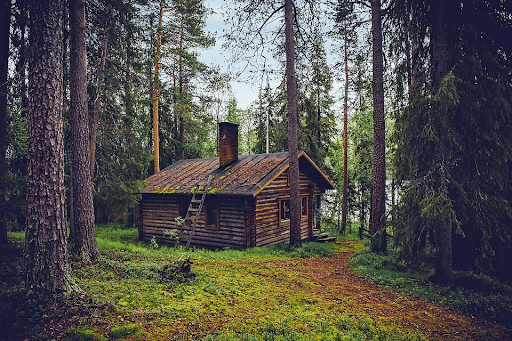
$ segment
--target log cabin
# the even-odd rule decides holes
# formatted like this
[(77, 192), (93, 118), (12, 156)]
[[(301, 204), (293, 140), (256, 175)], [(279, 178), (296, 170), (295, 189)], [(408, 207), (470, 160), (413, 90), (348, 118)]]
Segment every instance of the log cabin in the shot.
[[(171, 243), (166, 230), (180, 230), (181, 239), (188, 238), (192, 246), (206, 248), (244, 248), (289, 242), (290, 213), (289, 209), (288, 152), (262, 154), (238, 155), (238, 125), (222, 121), (219, 125), (219, 157), (211, 158), (181, 160), (146, 179), (146, 183), (139, 206), (139, 237), (147, 241), (154, 239), (159, 243)], [(301, 239), (306, 240), (314, 238), (314, 198), (335, 187), (331, 182), (305, 152), (299, 152), (301, 219)], [(186, 217), (192, 197), (200, 191), (205, 191), (204, 204), (197, 217), (197, 224), (194, 229), (188, 221), (180, 227), (175, 217)]]

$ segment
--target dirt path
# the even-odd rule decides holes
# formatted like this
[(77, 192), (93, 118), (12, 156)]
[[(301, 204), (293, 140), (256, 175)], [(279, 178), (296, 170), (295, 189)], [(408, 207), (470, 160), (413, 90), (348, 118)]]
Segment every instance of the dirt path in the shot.
[(404, 295), (398, 292), (388, 290), (368, 282), (352, 271), (348, 263), (348, 258), (356, 251), (345, 251), (337, 253), (334, 257), (302, 259), (292, 265), (284, 262), (278, 265), (291, 271), (290, 266), (296, 267), (296, 271), (309, 278), (319, 285), (315, 294), (342, 305), (349, 312), (364, 312), (384, 324), (399, 325), (421, 332), (436, 340), (512, 340), (512, 336), (501, 327), (470, 315), (466, 315), (448, 308), (430, 303), (425, 300)]

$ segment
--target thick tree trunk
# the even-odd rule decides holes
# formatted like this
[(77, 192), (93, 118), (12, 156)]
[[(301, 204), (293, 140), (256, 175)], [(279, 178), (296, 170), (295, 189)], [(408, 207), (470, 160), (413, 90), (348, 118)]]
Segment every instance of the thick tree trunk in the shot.
[(30, 1), (30, 34), (29, 83), (28, 142), (27, 207), (27, 227), (25, 241), (25, 286), (31, 296), (40, 300), (50, 300), (58, 298), (62, 294), (71, 293), (75, 287), (72, 280), (67, 248), (65, 209), (64, 163), (63, 118), (63, 13), (66, 2), (64, 0), (44, 1)]
[(69, 0), (70, 27), (71, 31), (70, 40), (70, 106), (72, 121), (72, 172), (74, 229), (73, 237), (70, 241), (70, 250), (84, 261), (96, 260), (100, 254), (96, 242), (94, 224), (93, 196), (90, 160), (90, 142), (89, 121), (87, 101), (87, 70), (85, 24), (85, 0)]
[(7, 148), (9, 143), (7, 133), (7, 93), (8, 89), (7, 85), (8, 67), (9, 44), (11, 9), (11, 4), (10, 0), (0, 0), (0, 194), (0, 245), (7, 244), (7, 223), (5, 214), (6, 210), (6, 201), (5, 194), (7, 189), (6, 178), (6, 172), (8, 167), (6, 155)]
[(384, 220), (385, 216), (385, 183), (386, 179), (385, 162), (385, 130), (384, 107), (383, 72), (382, 28), (381, 27), (381, 4), (380, 0), (371, 0), (372, 20), (372, 39), (373, 61), (373, 104), (374, 138), (373, 185), (371, 225), (371, 250), (376, 253), (386, 253), (387, 249), (387, 244), (385, 224)]
[(343, 169), (343, 185), (342, 218), (342, 222), (341, 233), (345, 233), (346, 229), (347, 222), (348, 206), (348, 84), (349, 80), (348, 69), (348, 57), (347, 34), (347, 25), (345, 25), (344, 44), (344, 52), (345, 74), (344, 99), (344, 114), (343, 137), (344, 158)]
[(294, 46), (293, 19), (293, 0), (285, 0), (285, 33), (286, 67), (287, 101), (288, 127), (289, 172), (290, 198), (290, 245), (298, 245), (301, 243), (300, 218), (299, 169), (298, 154), (298, 127), (297, 104)]
[(160, 171), (159, 158), (159, 120), (158, 116), (159, 94), (159, 77), (160, 65), (161, 43), (161, 38), (163, 23), (163, 17), (164, 7), (163, 0), (160, 0), (160, 4), (159, 19), (157, 35), (156, 48), (156, 53), (154, 74), (153, 97), (153, 113), (152, 117), (153, 123), (153, 139), (154, 161), (154, 173), (158, 173)]

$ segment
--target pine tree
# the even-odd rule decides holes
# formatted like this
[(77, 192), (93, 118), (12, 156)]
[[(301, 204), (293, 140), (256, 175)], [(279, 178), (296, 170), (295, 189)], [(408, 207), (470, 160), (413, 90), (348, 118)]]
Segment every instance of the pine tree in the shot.
[(372, 20), (373, 82), (373, 97), (374, 151), (372, 196), (371, 233), (371, 251), (378, 253), (387, 253), (387, 242), (385, 220), (385, 208), (386, 174), (385, 167), (386, 163), (385, 156), (385, 128), (384, 105), (384, 90), (383, 50), (382, 45), (381, 4), (381, 0), (371, 0)]
[(294, 5), (292, 0), (285, 0), (285, 4), (284, 8), (285, 14), (285, 34), (286, 68), (287, 103), (288, 125), (288, 147), (290, 195), (290, 244), (295, 246), (300, 245), (301, 241), (300, 218), (299, 175), (298, 148), (298, 125), (296, 79), (295, 74), (295, 56), (293, 27)]
[(69, 4), (70, 26), (70, 102), (72, 134), (73, 141), (72, 146), (72, 174), (73, 202), (72, 208), (74, 221), (71, 225), (73, 228), (70, 236), (71, 251), (76, 254), (84, 261), (96, 260), (100, 254), (97, 246), (94, 225), (93, 189), (91, 176), (90, 153), (89, 115), (87, 101), (87, 71), (85, 19), (85, 0), (70, 0)]
[(34, 1), (30, 2), (30, 26), (29, 85), (28, 162), (27, 193), (27, 228), (25, 240), (25, 287), (31, 295), (39, 300), (53, 300), (64, 294), (70, 293), (74, 288), (68, 256), (66, 233), (64, 173), (63, 110), (63, 28), (65, 1), (57, 0), (48, 2)]
[(133, 224), (133, 216), (137, 198), (137, 193), (142, 185), (142, 181), (148, 174), (152, 160), (152, 150), (150, 142), (151, 128), (151, 113), (147, 111), (151, 106), (151, 84), (149, 80), (154, 66), (154, 35), (150, 34), (152, 28), (149, 24), (146, 15), (154, 12), (147, 2), (117, 1), (103, 1), (89, 0), (87, 10), (88, 66), (91, 78), (89, 89), (89, 104), (91, 108), (92, 132), (96, 131), (96, 141), (91, 135), (91, 151), (95, 149), (94, 162), (94, 199), (95, 217), (98, 222), (121, 220), (129, 225)]
[(160, 0), (159, 5), (158, 25), (157, 29), (156, 48), (156, 52), (154, 68), (153, 83), (153, 109), (152, 113), (153, 133), (153, 155), (154, 173), (158, 173), (160, 170), (160, 155), (159, 148), (160, 144), (159, 137), (159, 114), (158, 110), (159, 106), (160, 69), (161, 57), (161, 47), (163, 24), (164, 5), (164, 1)]

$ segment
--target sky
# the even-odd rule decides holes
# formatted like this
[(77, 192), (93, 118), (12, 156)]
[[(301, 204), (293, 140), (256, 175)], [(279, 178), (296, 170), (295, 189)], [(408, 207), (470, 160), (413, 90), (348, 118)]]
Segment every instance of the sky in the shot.
[[(225, 41), (222, 36), (223, 30), (226, 26), (222, 15), (225, 11), (221, 6), (229, 2), (225, 0), (205, 0), (205, 7), (213, 9), (213, 13), (206, 20), (207, 25), (205, 29), (206, 32), (216, 33), (216, 45), (208, 50), (198, 51), (200, 55), (199, 59), (207, 65), (219, 65), (221, 72), (227, 72), (230, 64), (229, 52), (222, 50), (221, 46)], [(231, 86), (237, 100), (238, 107), (241, 109), (247, 109), (253, 101), (257, 100), (259, 88), (263, 85), (258, 82), (250, 84), (239, 81), (231, 80)], [(339, 47), (333, 47), (333, 41), (327, 37), (326, 42), (327, 62), (332, 66), (340, 56), (335, 56), (333, 49), (339, 49)], [(337, 100), (341, 97), (341, 92), (342, 85), (339, 80), (334, 79), (333, 86), (333, 90), (332, 94), (335, 100), (335, 107), (340, 105)], [(247, 75), (242, 75), (242, 77), (248, 78)]]
[[(213, 64), (220, 66), (222, 72), (227, 72), (230, 63), (229, 56), (229, 52), (223, 51), (221, 47), (224, 41), (222, 37), (222, 31), (225, 26), (224, 20), (221, 15), (222, 11), (221, 6), (224, 2), (223, 0), (205, 0), (205, 4), (207, 8), (212, 8), (215, 12), (206, 19), (207, 25), (205, 29), (206, 32), (216, 33), (216, 45), (208, 50), (200, 51), (200, 55), (199, 60), (209, 65)], [(253, 101), (257, 99), (258, 95), (259, 85), (248, 84), (243, 82), (231, 81), (231, 86), (237, 100), (238, 107), (241, 109), (247, 109)]]

